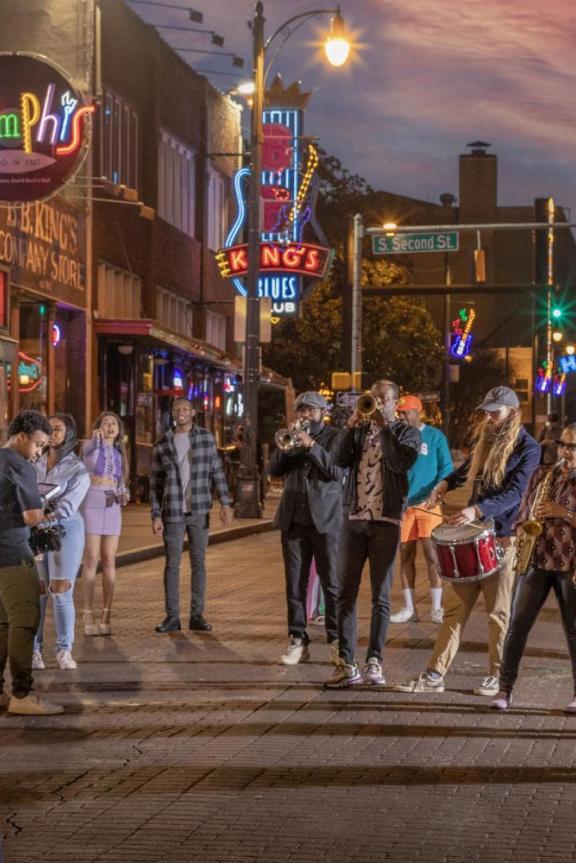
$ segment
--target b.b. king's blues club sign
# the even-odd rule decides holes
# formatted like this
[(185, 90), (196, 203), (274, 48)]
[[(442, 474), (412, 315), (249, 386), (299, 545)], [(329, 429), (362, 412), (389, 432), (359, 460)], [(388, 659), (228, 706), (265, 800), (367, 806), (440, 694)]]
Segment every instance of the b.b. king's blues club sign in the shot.
[[(300, 299), (309, 287), (328, 273), (333, 251), (326, 246), (326, 239), (314, 216), (318, 185), (318, 155), (315, 145), (303, 138), (304, 109), (310, 94), (301, 92), (298, 83), (285, 88), (278, 76), (266, 94), (266, 107), (263, 114), (262, 181), (260, 208), (261, 216), (260, 274), (258, 285), (259, 297), (272, 299), (272, 318), (296, 316)], [(247, 199), (250, 168), (242, 168), (234, 177), (234, 188), (238, 212), (223, 247), (216, 254), (221, 276), (232, 279), (238, 293), (246, 296), (247, 246), (238, 242), (244, 231), (247, 221)]]

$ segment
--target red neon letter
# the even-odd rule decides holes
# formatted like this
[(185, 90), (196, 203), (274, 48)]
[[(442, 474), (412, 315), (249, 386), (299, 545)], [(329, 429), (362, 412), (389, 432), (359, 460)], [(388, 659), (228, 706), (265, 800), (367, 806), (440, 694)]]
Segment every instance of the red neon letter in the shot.
[(95, 106), (93, 105), (81, 107), (74, 115), (72, 123), (72, 138), (69, 144), (56, 148), (56, 156), (62, 156), (69, 155), (72, 153), (79, 147), (81, 138), (80, 126), (83, 115), (92, 114), (95, 110)]
[(276, 246), (266, 245), (262, 245), (261, 256), (261, 264), (263, 268), (276, 267), (280, 266), (280, 249)]
[(234, 250), (234, 249), (229, 250), (229, 256), (230, 266), (233, 273), (243, 271), (247, 269), (247, 258), (246, 249), (242, 248)]

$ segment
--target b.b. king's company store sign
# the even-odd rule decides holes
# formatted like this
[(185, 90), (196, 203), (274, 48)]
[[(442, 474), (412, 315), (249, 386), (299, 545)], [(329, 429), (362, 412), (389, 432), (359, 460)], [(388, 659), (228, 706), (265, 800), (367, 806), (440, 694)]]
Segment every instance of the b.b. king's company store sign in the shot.
[(77, 171), (86, 152), (89, 125), (87, 119), (95, 107), (86, 103), (83, 96), (51, 62), (33, 55), (0, 53), (0, 203), (23, 203), (42, 200), (54, 195)]

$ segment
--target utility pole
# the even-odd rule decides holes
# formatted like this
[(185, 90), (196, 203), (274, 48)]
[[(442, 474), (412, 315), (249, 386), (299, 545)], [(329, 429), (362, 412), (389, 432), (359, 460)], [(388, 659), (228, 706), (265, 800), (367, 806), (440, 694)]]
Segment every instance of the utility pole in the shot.
[(361, 214), (356, 214), (353, 219), (353, 227), (351, 257), (351, 278), (352, 292), (351, 315), (351, 345), (350, 368), (354, 388), (354, 381), (361, 377), (363, 369), (362, 320), (362, 290), (361, 286), (362, 264), (362, 242), (364, 234), (363, 218)]

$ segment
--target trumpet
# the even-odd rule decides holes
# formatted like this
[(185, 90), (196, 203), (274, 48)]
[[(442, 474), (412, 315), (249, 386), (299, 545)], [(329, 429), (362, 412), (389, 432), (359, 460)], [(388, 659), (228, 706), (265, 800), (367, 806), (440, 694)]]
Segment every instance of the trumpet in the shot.
[(376, 411), (381, 409), (381, 401), (373, 395), (370, 391), (368, 391), (358, 397), (354, 408), (360, 413), (365, 420), (370, 418)]
[(277, 431), (274, 438), (275, 444), (278, 449), (285, 453), (291, 452), (301, 446), (298, 433), (301, 431), (308, 432), (310, 427), (310, 422), (307, 420), (298, 420), (293, 424), (291, 429), (287, 428), (282, 428)]

